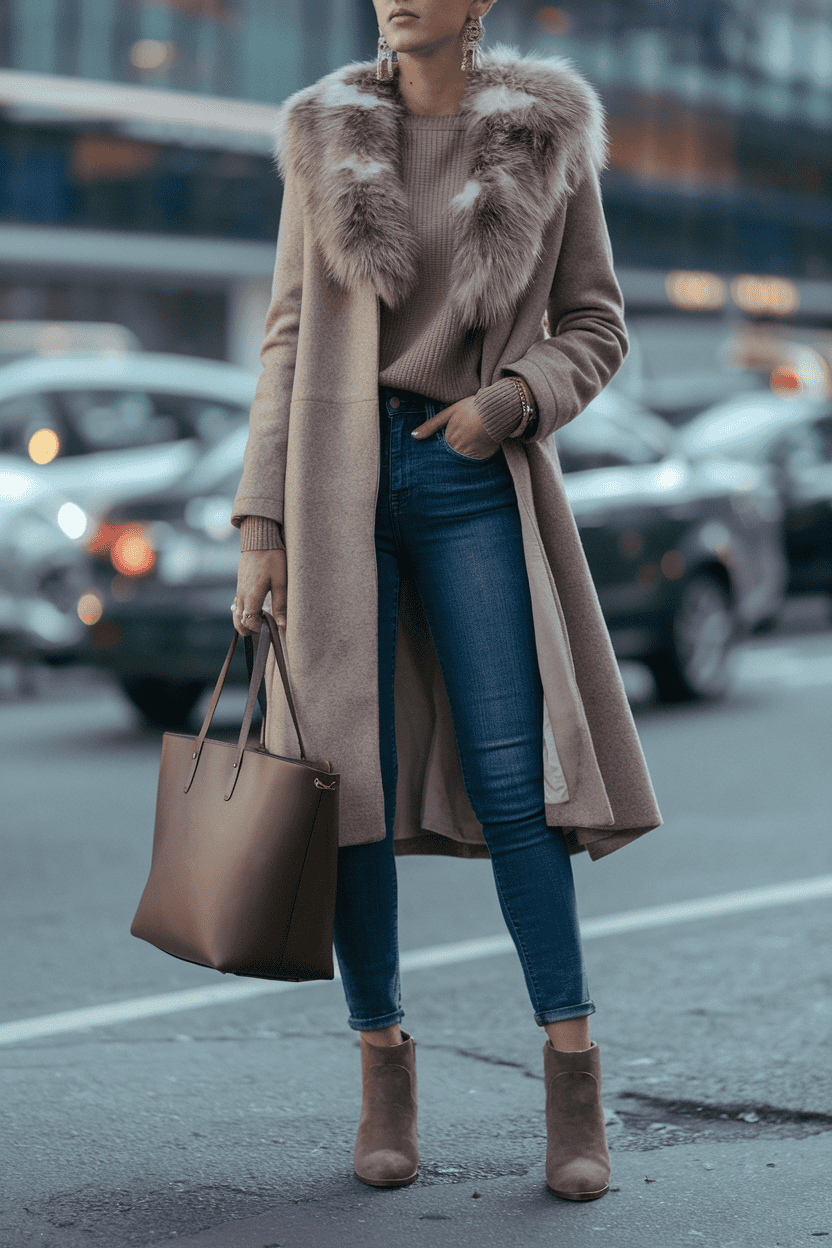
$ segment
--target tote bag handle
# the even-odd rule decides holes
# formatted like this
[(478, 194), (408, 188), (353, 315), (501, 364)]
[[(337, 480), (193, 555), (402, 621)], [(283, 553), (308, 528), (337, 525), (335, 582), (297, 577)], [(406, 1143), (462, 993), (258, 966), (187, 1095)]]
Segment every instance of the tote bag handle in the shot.
[[(226, 796), (226, 801), (231, 797), (253, 717), (254, 707), (264, 675), (269, 647), (273, 648), (278, 669), (298, 742), (301, 761), (307, 761), (289, 680), (283, 644), (275, 622), (270, 613), (262, 611), (264, 618), (258, 642), (256, 657), (250, 677), (248, 696), (233, 766), (231, 781)], [(192, 784), (199, 762), (204, 742), (208, 732), (236, 649), (238, 634), (235, 630), (199, 734), (194, 744), (191, 769), (183, 791), (188, 792)], [(250, 645), (248, 636), (245, 641)]]

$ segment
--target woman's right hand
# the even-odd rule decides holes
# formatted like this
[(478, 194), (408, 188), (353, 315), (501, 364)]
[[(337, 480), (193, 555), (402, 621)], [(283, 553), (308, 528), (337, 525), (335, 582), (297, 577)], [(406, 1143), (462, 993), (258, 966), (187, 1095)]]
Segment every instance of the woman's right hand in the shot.
[(266, 597), (271, 592), (271, 612), (277, 624), (286, 627), (286, 555), (284, 550), (256, 550), (242, 552), (239, 561), (236, 597), (233, 606), (233, 621), (236, 631), (243, 637), (259, 633), (262, 622), (261, 614)]

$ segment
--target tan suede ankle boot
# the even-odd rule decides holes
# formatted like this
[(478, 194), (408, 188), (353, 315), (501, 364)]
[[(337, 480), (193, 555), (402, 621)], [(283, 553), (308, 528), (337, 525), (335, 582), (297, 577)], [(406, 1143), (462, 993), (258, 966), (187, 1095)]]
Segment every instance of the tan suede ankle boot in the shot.
[(403, 1031), (403, 1043), (391, 1046), (373, 1046), (361, 1038), (362, 1078), (362, 1107), (354, 1153), (354, 1168), (357, 1177), (366, 1184), (378, 1187), (399, 1187), (413, 1182), (417, 1176), (419, 1161), (416, 1120), (417, 1116), (417, 1098), (415, 1056), (415, 1042), (409, 1034)]
[(601, 1086), (600, 1051), (595, 1041), (588, 1050), (575, 1052), (557, 1051), (547, 1039), (544, 1049), (547, 1139), (546, 1179), (548, 1189), (561, 1198), (573, 1200), (592, 1200), (603, 1196), (609, 1189), (610, 1166), (600, 1094)]

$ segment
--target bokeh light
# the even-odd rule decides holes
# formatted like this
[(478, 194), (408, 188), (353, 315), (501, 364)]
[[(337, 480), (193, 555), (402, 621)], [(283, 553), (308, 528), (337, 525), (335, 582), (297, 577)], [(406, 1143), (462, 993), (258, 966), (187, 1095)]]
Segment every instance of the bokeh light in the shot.
[(660, 564), (661, 570), (664, 576), (670, 580), (676, 580), (681, 578), (684, 574), (686, 567), (686, 563), (685, 558), (681, 552), (674, 550), (668, 550), (662, 557)]
[(113, 544), (111, 552), (111, 560), (115, 570), (125, 576), (142, 576), (150, 572), (156, 563), (156, 552), (148, 541), (144, 531), (139, 528), (133, 528), (122, 533)]
[(151, 39), (142, 39), (133, 44), (129, 53), (129, 59), (136, 68), (145, 71), (153, 71), (161, 69), (173, 63), (175, 49), (173, 43)]
[(71, 502), (67, 502), (60, 507), (57, 516), (58, 525), (67, 537), (76, 540), (82, 537), (87, 527), (87, 516), (83, 509)]
[(60, 449), (60, 439), (56, 432), (49, 428), (43, 428), (38, 430), (30, 437), (27, 448), (30, 459), (38, 465), (44, 465), (55, 459)]
[(796, 311), (800, 302), (800, 296), (795, 283), (786, 278), (743, 275), (734, 279), (731, 284), (731, 295), (737, 306), (749, 314), (786, 316)]
[(123, 526), (108, 525), (105, 521), (90, 538), (86, 544), (87, 551), (94, 554), (102, 554), (108, 552), (120, 534), (125, 531)]
[(715, 274), (704, 272), (676, 271), (669, 272), (665, 281), (665, 288), (669, 299), (678, 308), (690, 310), (715, 310), (721, 308), (727, 302), (727, 288), (725, 282)]
[(571, 24), (569, 14), (561, 8), (553, 6), (541, 6), (536, 13), (537, 22), (544, 32), (551, 35), (563, 35), (568, 33)]
[(786, 365), (780, 365), (770, 372), (770, 386), (773, 392), (783, 397), (787, 397), (798, 394), (803, 389), (800, 377), (793, 367)]
[(82, 623), (88, 626), (93, 626), (100, 620), (103, 613), (103, 603), (96, 593), (90, 591), (81, 595), (76, 608), (77, 614)]

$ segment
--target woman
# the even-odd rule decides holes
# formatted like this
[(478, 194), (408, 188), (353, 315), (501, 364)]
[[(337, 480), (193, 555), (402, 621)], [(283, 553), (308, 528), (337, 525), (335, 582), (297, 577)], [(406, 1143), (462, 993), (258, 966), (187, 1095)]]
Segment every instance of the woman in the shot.
[[(552, 433), (579, 413), (613, 376), (626, 352), (626, 336), (597, 183), (605, 149), (601, 108), (590, 86), (564, 61), (523, 59), (507, 46), (478, 57), (485, 0), (374, 0), (380, 34), (378, 64), (350, 64), (290, 98), (281, 111), (276, 152), (285, 187), (276, 270), (243, 476), (234, 507), (242, 548), (233, 619), (239, 633), (255, 633), (267, 594), (284, 633), (296, 703), (313, 758), (328, 759), (341, 775), (341, 835), (335, 943), (353, 1028), (361, 1033), (363, 1099), (354, 1170), (365, 1183), (390, 1188), (414, 1181), (418, 1166), (414, 1040), (401, 1029), (394, 852), (491, 857), (502, 911), (519, 953), (537, 1022), (546, 1032), (547, 1186), (564, 1199), (597, 1199), (609, 1189), (609, 1163), (600, 1098), (599, 1048), (589, 1037), (590, 1000), (577, 925), (570, 854), (585, 849), (598, 859), (661, 823), (653, 792), (562, 482)], [(266, 746), (275, 753), (291, 753), (291, 727), (278, 710), (269, 720)]]

